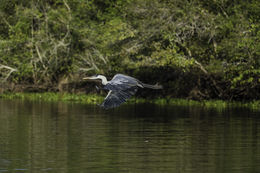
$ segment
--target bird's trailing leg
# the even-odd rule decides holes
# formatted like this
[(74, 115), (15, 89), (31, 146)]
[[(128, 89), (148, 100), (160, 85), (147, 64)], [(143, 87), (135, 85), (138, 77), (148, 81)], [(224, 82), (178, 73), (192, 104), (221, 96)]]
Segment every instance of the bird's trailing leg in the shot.
[(99, 87), (96, 85), (95, 87), (98, 92), (100, 91), (100, 87)]

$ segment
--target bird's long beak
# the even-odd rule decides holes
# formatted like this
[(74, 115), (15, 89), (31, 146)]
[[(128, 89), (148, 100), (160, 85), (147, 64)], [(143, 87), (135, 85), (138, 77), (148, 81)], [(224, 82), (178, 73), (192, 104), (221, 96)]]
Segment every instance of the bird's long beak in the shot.
[(91, 78), (92, 77), (85, 77), (81, 79), (86, 80), (87, 80)]
[(84, 77), (83, 80), (90, 80), (99, 79), (97, 77), (93, 76), (91, 77)]

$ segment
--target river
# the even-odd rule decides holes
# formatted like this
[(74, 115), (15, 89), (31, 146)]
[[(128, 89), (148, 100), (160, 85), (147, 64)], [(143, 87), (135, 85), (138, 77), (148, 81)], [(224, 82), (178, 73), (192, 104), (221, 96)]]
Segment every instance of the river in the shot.
[(170, 172), (177, 173), (209, 173), (213, 172), (226, 173), (260, 173), (260, 112), (244, 108), (208, 109), (202, 107), (170, 106), (158, 106), (150, 104), (124, 105), (118, 108), (110, 110), (103, 110), (96, 106), (76, 103), (28, 101), (16, 100), (1, 100), (0, 101), (0, 172), (68, 172), (113, 173), (117, 172), (146, 173), (166, 173)]

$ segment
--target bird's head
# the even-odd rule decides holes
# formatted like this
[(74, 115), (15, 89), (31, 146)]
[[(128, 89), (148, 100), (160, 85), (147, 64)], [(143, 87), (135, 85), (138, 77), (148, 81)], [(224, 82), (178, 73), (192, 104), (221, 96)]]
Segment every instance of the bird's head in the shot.
[(104, 86), (107, 82), (107, 80), (105, 76), (101, 75), (94, 75), (90, 77), (84, 77), (83, 80), (101, 80), (101, 81)]

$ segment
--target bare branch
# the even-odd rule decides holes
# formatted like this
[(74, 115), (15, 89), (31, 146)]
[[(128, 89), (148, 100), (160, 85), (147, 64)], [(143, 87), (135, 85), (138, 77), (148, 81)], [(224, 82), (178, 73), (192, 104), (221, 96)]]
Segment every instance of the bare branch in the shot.
[(42, 54), (41, 54), (37, 45), (35, 45), (36, 51), (38, 55), (39, 59), (42, 64), (42, 65), (44, 68), (45, 70), (46, 68), (46, 67), (43, 61)]
[(88, 68), (79, 68), (79, 71), (82, 71), (87, 72), (95, 69), (93, 68), (95, 67), (92, 67)]
[(17, 69), (4, 65), (0, 64), (0, 69), (5, 69), (9, 70), (9, 73), (6, 74), (4, 79), (1, 81), (2, 83), (6, 81), (11, 74), (16, 71), (19, 71)]

